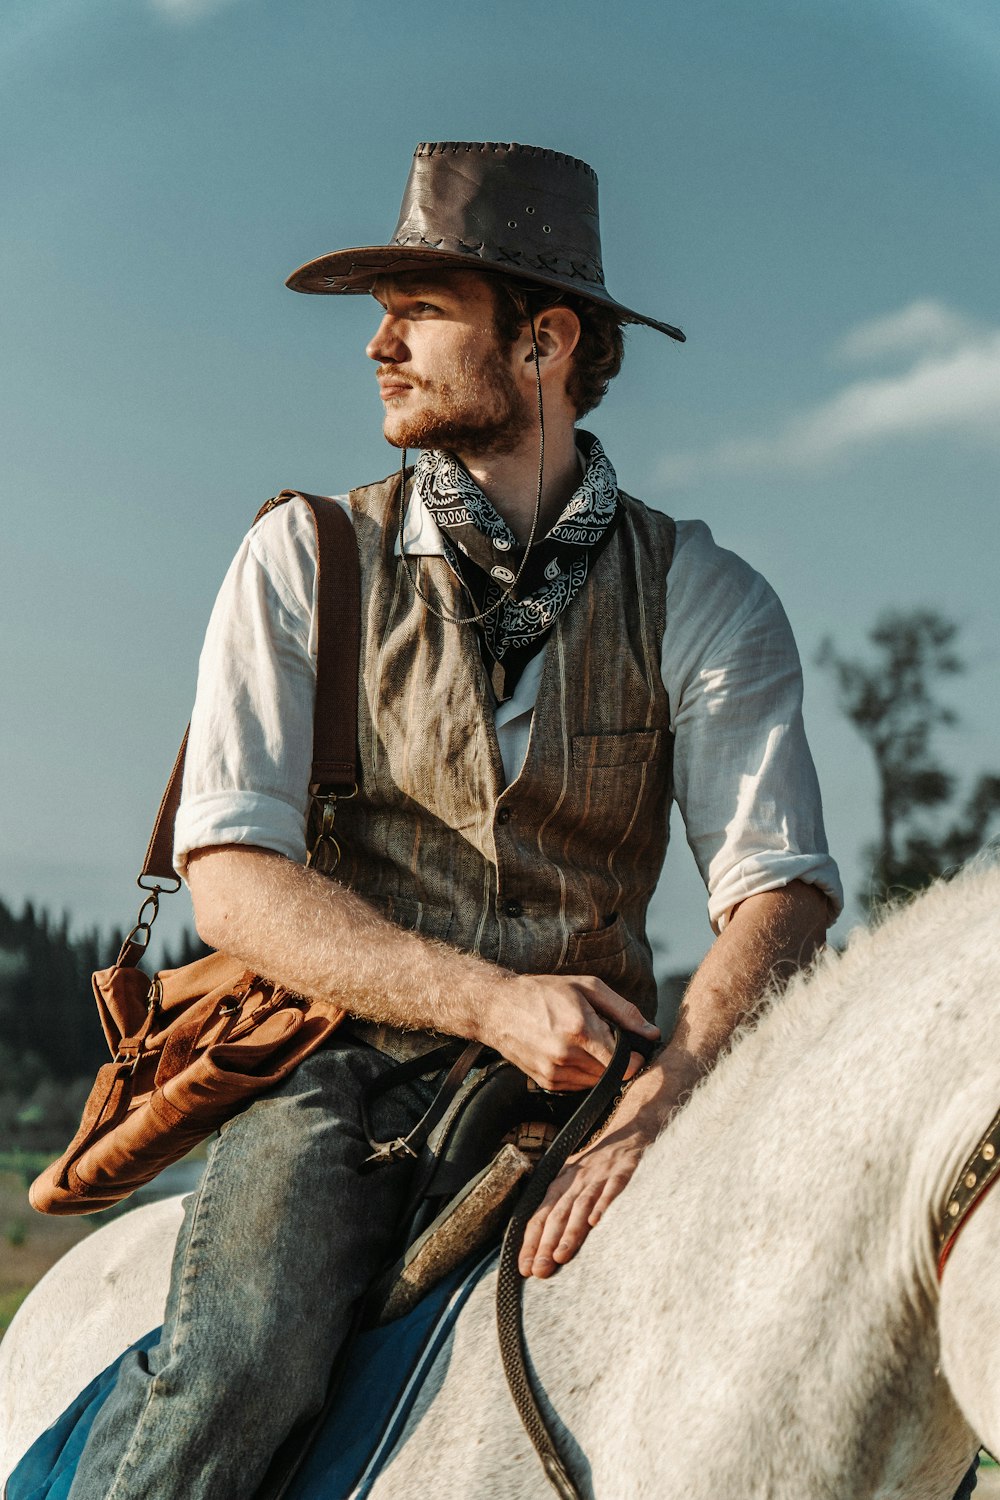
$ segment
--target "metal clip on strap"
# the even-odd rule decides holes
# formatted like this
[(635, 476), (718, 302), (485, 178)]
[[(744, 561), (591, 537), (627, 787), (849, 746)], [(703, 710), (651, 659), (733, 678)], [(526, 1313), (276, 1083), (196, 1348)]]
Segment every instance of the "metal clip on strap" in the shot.
[(350, 789), (339, 792), (316, 786), (309, 788), (314, 806), (320, 809), (318, 832), (307, 854), (307, 866), (317, 869), (326, 874), (332, 874), (340, 863), (342, 850), (334, 831), (338, 803), (356, 798), (360, 789), (355, 781)]
[[(444, 1116), (452, 1100), (468, 1074), (487, 1050), (481, 1043), (470, 1042), (455, 1059), (455, 1043), (451, 1042), (397, 1065), (374, 1082), (363, 1094), (361, 1103), (362, 1125), (373, 1152), (361, 1165), (366, 1170), (400, 1160), (415, 1158), (436, 1126)], [(399, 1137), (391, 1141), (374, 1140), (370, 1119), (370, 1104), (379, 1095), (410, 1080), (438, 1070), (448, 1062), (452, 1064), (428, 1108), (406, 1137)]]

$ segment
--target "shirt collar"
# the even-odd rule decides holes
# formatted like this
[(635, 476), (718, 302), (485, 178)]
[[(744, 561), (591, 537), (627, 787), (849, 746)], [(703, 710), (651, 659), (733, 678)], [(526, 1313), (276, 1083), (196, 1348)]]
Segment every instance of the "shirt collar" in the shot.
[[(402, 551), (407, 556), (425, 556), (444, 555), (444, 545), (441, 531), (426, 507), (416, 487), (411, 486), (403, 528), (402, 541)], [(400, 556), (400, 537), (397, 531), (394, 547), (394, 556)]]

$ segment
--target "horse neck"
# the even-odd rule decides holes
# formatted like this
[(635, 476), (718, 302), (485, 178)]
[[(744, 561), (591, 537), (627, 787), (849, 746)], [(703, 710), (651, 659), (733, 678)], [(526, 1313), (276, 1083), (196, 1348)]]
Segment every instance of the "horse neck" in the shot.
[(786, 1215), (790, 1232), (829, 1236), (831, 1210), (836, 1209), (846, 1240), (889, 1246), (895, 1269), (925, 1295), (935, 1295), (933, 1228), (944, 1215), (946, 1196), (963, 1162), (1000, 1104), (1000, 950), (995, 937), (1000, 899), (1000, 864), (990, 864), (935, 887), (873, 929), (857, 931), (843, 954), (831, 952), (774, 1001), (756, 1029), (747, 1031), (656, 1146), (651, 1167), (670, 1176), (683, 1161), (707, 1183), (711, 1168), (723, 1174), (713, 1191), (719, 1201), (767, 1202), (778, 1219)]
[[(562, 1316), (572, 1316), (580, 1370), (607, 1361), (607, 1349), (616, 1348), (615, 1379), (645, 1390), (703, 1390), (728, 1422), (740, 1422), (740, 1401), (730, 1407), (719, 1392), (772, 1389), (771, 1436), (777, 1453), (804, 1421), (875, 1433), (871, 1418), (902, 1385), (908, 1393), (911, 1422), (954, 1439), (957, 1412), (936, 1374), (936, 1288), (932, 1228), (954, 1175), (1000, 1101), (1000, 958), (994, 942), (1000, 868), (940, 886), (872, 932), (858, 934), (843, 955), (830, 954), (772, 1005), (755, 1030), (747, 1031), (649, 1152), (627, 1193), (594, 1234), (565, 1290), (576, 1311), (559, 1294), (550, 1301), (553, 1337)], [(684, 1424), (705, 1422), (705, 1411), (687, 1410)]]

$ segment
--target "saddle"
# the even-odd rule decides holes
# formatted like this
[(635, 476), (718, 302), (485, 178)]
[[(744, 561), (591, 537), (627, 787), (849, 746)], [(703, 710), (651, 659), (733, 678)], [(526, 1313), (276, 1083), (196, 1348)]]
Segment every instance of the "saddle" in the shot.
[[(372, 1150), (365, 1168), (375, 1171), (383, 1163), (409, 1157), (416, 1163), (409, 1196), (402, 1213), (394, 1258), (370, 1289), (364, 1318), (368, 1326), (385, 1324), (407, 1313), (421, 1298), (469, 1257), (499, 1240), (523, 1183), (587, 1093), (547, 1094), (510, 1063), (483, 1045), (474, 1042), (457, 1053), (453, 1044), (397, 1065), (367, 1089), (362, 1114)], [(370, 1128), (370, 1109), (376, 1098), (411, 1079), (437, 1072), (444, 1060), (452, 1063), (432, 1104), (408, 1136), (390, 1141), (375, 1141)]]

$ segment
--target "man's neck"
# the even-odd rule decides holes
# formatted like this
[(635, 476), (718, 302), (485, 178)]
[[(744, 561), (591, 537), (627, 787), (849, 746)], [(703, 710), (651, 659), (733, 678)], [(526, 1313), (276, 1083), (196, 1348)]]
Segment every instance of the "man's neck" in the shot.
[[(537, 434), (533, 434), (511, 453), (472, 456), (457, 455), (476, 483), (510, 527), (520, 544), (527, 544), (537, 499), (539, 454)], [(545, 535), (558, 518), (580, 483), (582, 470), (573, 427), (546, 431), (542, 496), (535, 538)]]

